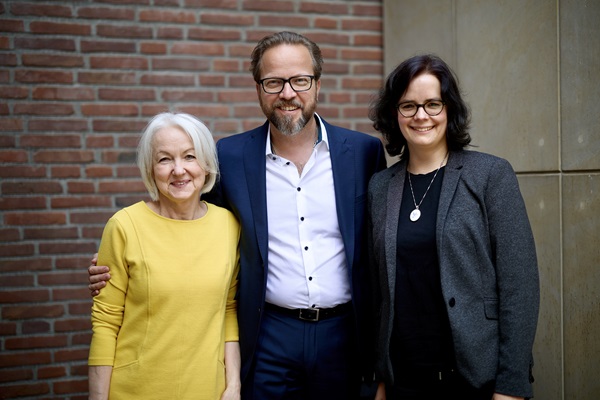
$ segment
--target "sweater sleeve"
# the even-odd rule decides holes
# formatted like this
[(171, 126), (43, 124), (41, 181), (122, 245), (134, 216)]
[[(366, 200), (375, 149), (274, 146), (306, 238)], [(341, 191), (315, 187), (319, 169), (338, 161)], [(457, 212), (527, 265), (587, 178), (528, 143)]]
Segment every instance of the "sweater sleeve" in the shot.
[(239, 278), (240, 257), (239, 250), (239, 246), (240, 228), (239, 224), (233, 215), (229, 214), (228, 220), (231, 233), (230, 237), (231, 243), (232, 255), (231, 257), (234, 264), (233, 272), (231, 278), (227, 300), (225, 316), (225, 341), (239, 341), (239, 336), (237, 314), (237, 294)]
[(94, 298), (91, 316), (93, 334), (90, 349), (88, 364), (92, 366), (104, 365), (113, 366), (115, 353), (117, 336), (123, 321), (125, 300), (128, 284), (128, 268), (124, 256), (127, 236), (115, 216), (107, 222), (102, 237), (98, 257), (98, 265), (107, 265), (110, 269), (111, 279), (107, 282), (107, 286), (101, 290), (100, 294)]

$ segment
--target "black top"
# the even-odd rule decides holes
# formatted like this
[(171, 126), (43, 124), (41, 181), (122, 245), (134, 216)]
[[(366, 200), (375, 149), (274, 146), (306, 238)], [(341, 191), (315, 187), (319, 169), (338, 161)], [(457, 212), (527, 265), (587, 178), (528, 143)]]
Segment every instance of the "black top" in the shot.
[[(437, 369), (451, 366), (453, 359), (451, 336), (447, 313), (442, 294), (438, 258), (436, 246), (436, 221), (438, 206), (445, 167), (442, 166), (419, 208), (421, 212), (420, 218), (413, 223), (408, 216), (415, 207), (408, 178), (405, 181), (398, 225), (397, 256), (397, 270), (395, 304), (395, 318), (390, 351), (393, 366), (399, 369), (419, 367)], [(423, 175), (410, 175), (415, 201), (419, 204), (436, 171)]]

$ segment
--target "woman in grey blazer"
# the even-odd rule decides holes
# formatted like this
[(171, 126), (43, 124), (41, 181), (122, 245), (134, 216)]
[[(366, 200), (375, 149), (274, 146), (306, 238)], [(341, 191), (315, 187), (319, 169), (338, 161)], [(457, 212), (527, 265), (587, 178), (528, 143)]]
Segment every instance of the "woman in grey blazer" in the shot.
[(484, 153), (465, 150), (471, 140), (469, 132), (469, 110), (461, 97), (455, 76), (443, 60), (429, 54), (407, 59), (390, 74), (370, 112), (375, 128), (383, 134), (389, 154), (401, 160), (372, 178), (369, 189), (370, 251), (376, 335), (376, 375), (381, 382), (376, 399), (426, 399), (449, 398), (472, 399), (520, 399), (532, 397), (532, 350), (539, 308), (539, 281), (534, 241), (525, 207), (514, 171), (506, 160)]

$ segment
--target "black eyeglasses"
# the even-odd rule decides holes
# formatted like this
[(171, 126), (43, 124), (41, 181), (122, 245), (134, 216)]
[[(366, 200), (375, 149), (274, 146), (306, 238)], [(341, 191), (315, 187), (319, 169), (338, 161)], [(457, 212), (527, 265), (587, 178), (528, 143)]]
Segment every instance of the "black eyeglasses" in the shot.
[(285, 86), (285, 83), (289, 83), (291, 89), (297, 92), (302, 92), (310, 90), (314, 79), (314, 75), (299, 75), (297, 76), (293, 76), (288, 79), (278, 78), (267, 78), (259, 80), (259, 84), (260, 83), (264, 92), (270, 94), (278, 94), (282, 92)]
[(444, 107), (445, 103), (441, 100), (430, 100), (423, 104), (418, 104), (411, 101), (399, 103), (397, 106), (397, 108), (401, 115), (407, 118), (415, 116), (421, 106), (429, 116), (435, 116), (439, 115), (442, 111)]

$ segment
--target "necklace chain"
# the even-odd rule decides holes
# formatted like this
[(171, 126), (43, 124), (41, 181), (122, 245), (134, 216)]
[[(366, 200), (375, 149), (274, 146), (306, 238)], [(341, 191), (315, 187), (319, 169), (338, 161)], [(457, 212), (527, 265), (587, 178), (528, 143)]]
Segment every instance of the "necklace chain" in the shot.
[(412, 197), (415, 208), (410, 214), (410, 218), (412, 222), (416, 222), (420, 218), (421, 214), (420, 207), (426, 196), (439, 171), (443, 165), (448, 155), (446, 154), (435, 173), (418, 205), (416, 201), (410, 175), (412, 174), (408, 171), (408, 178)]

